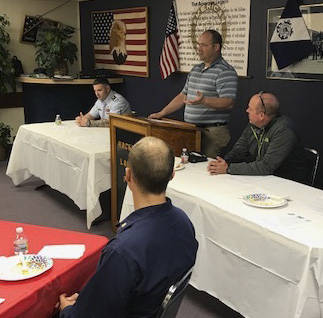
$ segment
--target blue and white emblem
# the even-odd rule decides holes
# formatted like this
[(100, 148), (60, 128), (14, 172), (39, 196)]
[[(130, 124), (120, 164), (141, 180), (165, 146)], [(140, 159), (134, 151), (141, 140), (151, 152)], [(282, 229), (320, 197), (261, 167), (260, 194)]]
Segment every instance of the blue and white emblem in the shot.
[(281, 22), (278, 24), (276, 29), (278, 36), (281, 40), (285, 40), (289, 38), (293, 33), (294, 32), (293, 29), (291, 20), (283, 20), (285, 21)]

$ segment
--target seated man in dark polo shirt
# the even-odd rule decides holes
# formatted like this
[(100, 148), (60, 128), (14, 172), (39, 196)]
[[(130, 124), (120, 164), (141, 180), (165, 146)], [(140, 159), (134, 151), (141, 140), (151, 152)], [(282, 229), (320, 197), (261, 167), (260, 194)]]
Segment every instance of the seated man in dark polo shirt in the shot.
[(195, 124), (200, 127), (202, 136), (201, 145), (202, 151), (209, 157), (215, 158), (230, 141), (230, 133), (227, 125), (229, 121), (236, 96), (238, 79), (237, 74), (233, 67), (223, 59), (221, 52), (222, 46), (222, 36), (215, 30), (206, 30), (200, 35), (197, 43), (198, 47), (198, 53), (202, 63), (195, 65), (188, 75), (183, 90), (167, 105), (159, 112), (151, 114), (148, 118), (158, 119), (166, 116), (180, 109), (185, 105), (184, 118), (185, 122)]
[(145, 137), (133, 146), (129, 154), (128, 165), (126, 172), (125, 179), (133, 195), (135, 211), (120, 223), (116, 237), (109, 242), (103, 251), (96, 272), (81, 292), (68, 297), (64, 294), (60, 296), (61, 317), (90, 317), (94, 318), (109, 317), (115, 318), (126, 317), (154, 317), (169, 287), (178, 280), (194, 265), (198, 246), (193, 226), (185, 213), (172, 205), (171, 200), (165, 197), (165, 193), (168, 182), (173, 176), (174, 157), (172, 151), (162, 140), (152, 137)]
[(250, 99), (247, 111), (249, 119), (249, 123), (232, 149), (224, 158), (218, 157), (214, 160), (209, 162), (208, 169), (211, 174), (225, 174), (225, 173), (237, 175), (269, 175), (274, 174), (286, 178), (298, 181), (303, 182), (305, 169), (302, 154), (303, 149), (299, 144), (290, 119), (285, 116), (279, 114), (279, 102), (276, 96), (270, 93), (265, 93), (261, 92), (256, 94)]

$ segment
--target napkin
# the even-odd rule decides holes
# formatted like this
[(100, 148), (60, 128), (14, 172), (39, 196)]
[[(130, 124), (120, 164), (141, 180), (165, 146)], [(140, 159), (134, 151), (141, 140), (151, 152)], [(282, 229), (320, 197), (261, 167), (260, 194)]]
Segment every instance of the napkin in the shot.
[(63, 244), (61, 245), (45, 245), (38, 253), (39, 255), (46, 256), (50, 258), (59, 259), (78, 259), (82, 257), (84, 253), (85, 249), (85, 245), (83, 244)]

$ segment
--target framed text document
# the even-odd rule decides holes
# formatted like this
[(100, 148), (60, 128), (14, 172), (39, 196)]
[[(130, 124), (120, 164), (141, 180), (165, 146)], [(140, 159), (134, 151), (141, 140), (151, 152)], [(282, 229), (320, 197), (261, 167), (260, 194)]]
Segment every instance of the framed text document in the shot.
[(180, 35), (179, 57), (180, 59), (180, 71), (185, 72), (189, 72), (193, 65), (200, 63), (199, 57), (197, 53), (197, 40), (199, 35), (208, 29), (215, 29), (222, 35), (223, 41), (222, 54), (225, 60), (235, 68), (239, 76), (247, 76), (250, 18), (250, 0), (213, 0), (215, 1), (203, 0), (190, 1), (184, 0), (176, 0), (176, 4), (178, 23), (178, 27)]

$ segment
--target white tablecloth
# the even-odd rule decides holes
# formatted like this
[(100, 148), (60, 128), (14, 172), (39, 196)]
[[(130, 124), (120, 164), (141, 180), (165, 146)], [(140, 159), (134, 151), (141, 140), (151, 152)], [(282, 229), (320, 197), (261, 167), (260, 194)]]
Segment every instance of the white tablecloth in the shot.
[(110, 161), (110, 133), (108, 128), (92, 128), (78, 127), (74, 121), (65, 121), (59, 126), (51, 123), (44, 123), (24, 125), (20, 127), (14, 142), (6, 173), (12, 180), (16, 186), (33, 175), (45, 181), (46, 184), (70, 197), (80, 209), (87, 209), (87, 225), (89, 229), (92, 221), (102, 213), (99, 201), (99, 197), (100, 193), (111, 188)]
[[(206, 170), (207, 162), (198, 164), (188, 164), (182, 171), (177, 171), (174, 179), (170, 182), (167, 193), (175, 205), (181, 208), (187, 213), (195, 227), (199, 247), (196, 265), (191, 280), (193, 286), (216, 297), (246, 317), (253, 318), (323, 318), (323, 191), (294, 182), (273, 176), (262, 177), (221, 175), (211, 177)], [(242, 194), (261, 192), (281, 196), (287, 196), (291, 199), (286, 206), (272, 209), (257, 208), (245, 205), (241, 199)], [(121, 215), (121, 220), (134, 210), (130, 191), (127, 189)]]

